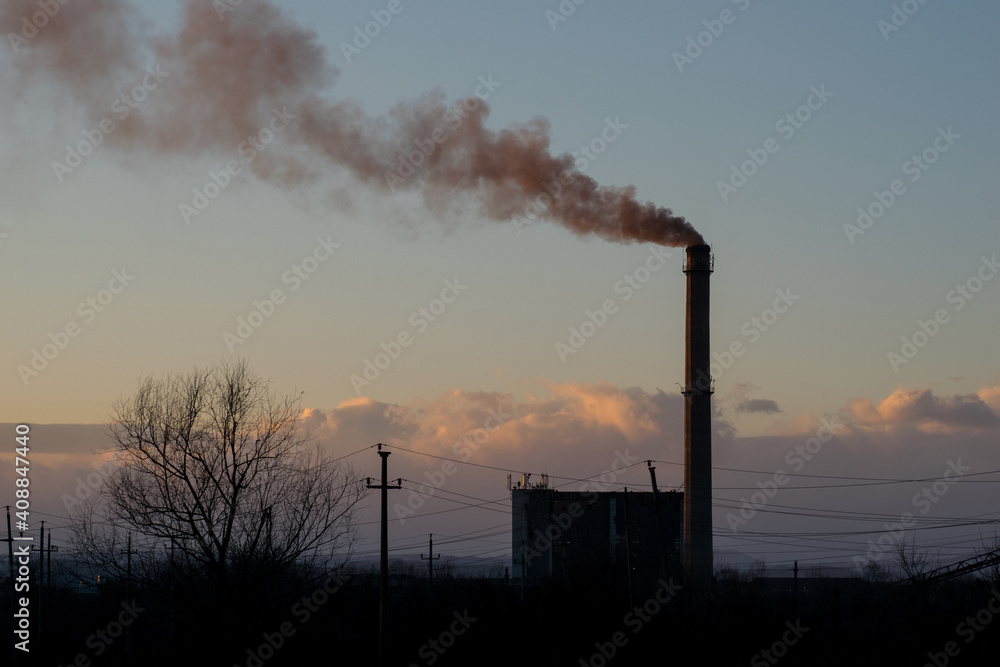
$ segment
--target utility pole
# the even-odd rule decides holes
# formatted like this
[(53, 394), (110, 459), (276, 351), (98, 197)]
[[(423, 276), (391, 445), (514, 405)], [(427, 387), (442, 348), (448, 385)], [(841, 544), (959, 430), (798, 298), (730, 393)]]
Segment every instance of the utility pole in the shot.
[(367, 488), (381, 490), (381, 561), (379, 628), (379, 666), (383, 667), (386, 663), (385, 648), (387, 638), (388, 616), (388, 516), (387, 505), (388, 499), (387, 490), (392, 489), (401, 489), (401, 479), (394, 485), (387, 485), (387, 459), (391, 452), (382, 451), (383, 443), (377, 443), (378, 454), (381, 458), (381, 464), (382, 480), (381, 484), (373, 485), (369, 476), (367, 480)]
[(52, 531), (50, 528), (48, 535), (48, 545), (46, 550), (45, 550), (47, 565), (46, 581), (48, 582), (45, 592), (46, 598), (46, 607), (47, 609), (51, 600), (51, 596), (48, 591), (51, 589), (52, 583), (51, 560), (52, 551), (58, 551), (58, 547), (52, 547)]
[(634, 607), (633, 602), (632, 579), (631, 556), (631, 544), (629, 532), (628, 499), (627, 486), (624, 489), (624, 512), (625, 532), (626, 554), (626, 561), (628, 580), (629, 604), (631, 609)]
[(175, 542), (171, 538), (170, 551), (170, 604), (169, 627), (169, 637), (172, 642), (174, 640), (175, 618), (175, 582), (176, 578), (175, 559)]
[(662, 526), (662, 517), (659, 510), (659, 494), (655, 474), (655, 468), (652, 464), (652, 460), (647, 460), (647, 464), (650, 475), (653, 494), (654, 496), (654, 514), (656, 521), (658, 540), (659, 552), (661, 564), (661, 575), (665, 578), (667, 575), (667, 565)]
[(421, 560), (428, 560), (429, 574), (429, 587), (432, 593), (433, 591), (433, 561), (436, 559), (440, 559), (440, 554), (435, 557), (433, 553), (433, 541), (432, 534), (429, 534), (429, 554), (426, 558), (424, 554), (420, 554)]
[(521, 584), (520, 588), (521, 600), (522, 605), (524, 604), (525, 600), (526, 565), (525, 555), (526, 547), (525, 540), (522, 538), (521, 545)]
[(44, 618), (43, 607), (43, 599), (45, 587), (44, 570), (45, 522), (43, 519), (40, 528), (39, 559), (39, 588), (37, 596), (37, 600), (39, 623), (39, 641), (43, 639)]
[[(128, 533), (127, 550), (127, 576), (126, 603), (131, 596), (131, 563), (133, 551), (131, 548), (131, 532)], [(125, 626), (124, 630), (125, 640), (125, 652), (126, 656), (130, 656), (130, 624)]]
[(797, 614), (798, 606), (798, 575), (799, 569), (797, 560), (794, 561), (793, 574), (793, 613)]
[(12, 664), (16, 665), (18, 662), (18, 654), (15, 645), (15, 632), (17, 628), (17, 620), (14, 615), (16, 610), (15, 601), (15, 575), (13, 549), (13, 541), (11, 529), (10, 506), (6, 506), (7, 530), (7, 538), (9, 557), (9, 577), (11, 589), (10, 594), (11, 608), (10, 612), (11, 622), (11, 634)]
[[(46, 535), (44, 525), (46, 521), (41, 521), (40, 546), (36, 549), (39, 553), (39, 584), (37, 597), (38, 609), (38, 618), (39, 640), (44, 639), (45, 629), (48, 616), (42, 612), (47, 612), (52, 579), (51, 572), (51, 554), (53, 550), (58, 551), (58, 547), (52, 547), (51, 543), (52, 537), (52, 530), (48, 530), (48, 545), (46, 549)], [(48, 566), (46, 574), (46, 554)], [(36, 550), (32, 544), (32, 551)]]

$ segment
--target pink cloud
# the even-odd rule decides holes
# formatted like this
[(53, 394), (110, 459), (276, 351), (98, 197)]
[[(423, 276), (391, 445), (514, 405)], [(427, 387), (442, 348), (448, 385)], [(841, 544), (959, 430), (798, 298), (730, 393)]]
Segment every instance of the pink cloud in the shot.
[(915, 429), (925, 433), (950, 433), (996, 429), (1000, 424), (1000, 418), (994, 406), (1000, 405), (1000, 393), (997, 388), (981, 390), (980, 395), (973, 394), (944, 397), (935, 396), (932, 390), (908, 390), (899, 388), (876, 405), (869, 399), (854, 399), (844, 410), (855, 426), (867, 429), (895, 430), (900, 429)]
[(565, 469), (568, 463), (597, 472), (610, 464), (616, 451), (627, 448), (649, 458), (683, 458), (683, 397), (635, 388), (619, 388), (606, 383), (541, 383), (540, 391), (520, 399), (506, 393), (456, 390), (436, 398), (416, 400), (406, 405), (393, 405), (366, 398), (350, 399), (329, 410), (311, 408), (302, 412), (303, 421), (318, 439), (329, 442), (338, 454), (379, 442), (439, 456), (464, 458), (473, 442), (475, 462), (537, 471), (547, 465)]

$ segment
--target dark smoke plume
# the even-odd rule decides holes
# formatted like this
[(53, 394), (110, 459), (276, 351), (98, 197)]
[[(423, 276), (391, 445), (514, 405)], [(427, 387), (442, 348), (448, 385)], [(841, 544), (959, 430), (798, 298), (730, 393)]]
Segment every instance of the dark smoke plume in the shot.
[(575, 168), (572, 156), (549, 153), (549, 123), (541, 117), (497, 131), (486, 129), (487, 103), (474, 96), (449, 105), (438, 91), (395, 105), (386, 116), (371, 118), (353, 101), (332, 102), (318, 94), (331, 88), (339, 72), (327, 61), (314, 33), (295, 24), (278, 9), (262, 0), (231, 1), (231, 11), (218, 12), (219, 2), (183, 0), (181, 26), (176, 34), (154, 35), (134, 7), (123, 0), (70, 0), (49, 17), (35, 17), (41, 8), (37, 0), (5, 0), (0, 11), (0, 34), (22, 37), (9, 57), (24, 84), (50, 83), (85, 110), (92, 127), (113, 116), (111, 103), (144, 79), (151, 65), (162, 73), (159, 85), (148, 93), (150, 99), (117, 124), (105, 141), (116, 149), (160, 155), (234, 154), (249, 137), (258, 137), (277, 111), (291, 119), (278, 142), (256, 156), (249, 166), (258, 177), (281, 186), (294, 186), (318, 180), (335, 165), (375, 191), (418, 190), (430, 211), (443, 210), (448, 202), (473, 197), (482, 216), (502, 222), (524, 215), (531, 201), (538, 206), (532, 210), (580, 235), (592, 234), (613, 242), (648, 242), (681, 247), (705, 242), (689, 223), (665, 208), (637, 201), (634, 187), (602, 186)]

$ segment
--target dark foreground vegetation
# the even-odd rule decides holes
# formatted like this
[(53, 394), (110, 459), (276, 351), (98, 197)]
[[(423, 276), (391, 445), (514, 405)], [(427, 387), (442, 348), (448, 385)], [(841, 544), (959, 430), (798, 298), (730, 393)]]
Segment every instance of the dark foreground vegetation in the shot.
[[(722, 571), (710, 594), (699, 594), (675, 579), (635, 582), (631, 596), (618, 577), (600, 572), (578, 576), (575, 581), (538, 583), (522, 591), (518, 581), (496, 576), (435, 578), (432, 590), (426, 577), (401, 572), (393, 576), (389, 647), (385, 665), (614, 665), (689, 664), (692, 654), (712, 665), (995, 665), (1000, 649), (1000, 583), (970, 577), (925, 587), (867, 579), (801, 578), (796, 587), (792, 581)], [(226, 597), (204, 595), (199, 588), (177, 580), (170, 595), (154, 597), (116, 582), (82, 588), (62, 586), (50, 588), (45, 628), (33, 627), (30, 664), (97, 666), (207, 665), (257, 667), (378, 664), (378, 572), (347, 569), (332, 574), (291, 572), (276, 585), (229, 591)], [(9, 605), (9, 586), (5, 586), (1, 604)]]

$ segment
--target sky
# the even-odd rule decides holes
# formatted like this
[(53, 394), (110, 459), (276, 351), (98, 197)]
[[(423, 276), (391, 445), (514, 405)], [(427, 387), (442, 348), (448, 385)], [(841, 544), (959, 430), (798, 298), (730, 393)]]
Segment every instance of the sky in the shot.
[[(389, 476), (429, 481), (447, 457), (466, 461), (420, 509), (392, 525), (401, 552), (419, 552), (427, 533), (491, 535), (478, 541), (454, 537), (453, 555), (504, 555), (505, 471), (547, 473), (565, 488), (606, 471), (619, 456), (656, 460), (661, 486), (681, 484), (684, 303), (683, 247), (664, 246), (604, 215), (559, 216), (573, 201), (561, 194), (533, 220), (523, 185), (546, 156), (603, 186), (634, 187), (635, 200), (682, 215), (712, 247), (712, 349), (715, 353), (715, 547), (785, 567), (793, 557), (820, 564), (851, 560), (907, 510), (925, 524), (905, 533), (949, 561), (968, 554), (994, 531), (990, 524), (953, 525), (985, 512), (997, 489), (1000, 382), (995, 340), (1000, 290), (995, 196), (997, 7), (986, 3), (846, 2), (431, 2), (126, 3), (67, 4), (32, 27), (35, 2), (6, 2), (1, 12), (0, 275), (4, 283), (0, 421), (12, 441), (15, 423), (35, 424), (38, 509), (63, 526), (65, 492), (94, 470), (111, 406), (144, 378), (244, 358), (279, 391), (301, 393), (303, 418), (321, 444), (339, 457), (384, 441), (395, 448)], [(460, 99), (469, 105), (424, 164), (405, 164)], [(728, 518), (768, 480), (780, 488), (742, 524)], [(484, 427), (492, 411), (508, 416), (474, 452), (455, 445)], [(608, 484), (648, 489), (646, 465), (640, 462)], [(377, 474), (378, 456), (368, 449), (347, 459), (366, 474)], [(949, 471), (944, 493), (914, 501), (924, 488)], [(487, 184), (498, 168), (517, 164), (518, 178)], [(431, 515), (476, 499), (498, 504)], [(835, 478), (799, 477), (778, 485), (776, 471)], [(375, 531), (365, 534), (361, 552), (377, 543)]]

